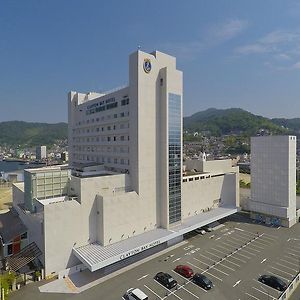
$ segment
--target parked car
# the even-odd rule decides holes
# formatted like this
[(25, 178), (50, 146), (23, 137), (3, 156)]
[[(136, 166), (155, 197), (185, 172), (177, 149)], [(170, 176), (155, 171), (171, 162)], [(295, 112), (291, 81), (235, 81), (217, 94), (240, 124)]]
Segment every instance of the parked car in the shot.
[(172, 276), (167, 273), (161, 272), (160, 272), (155, 275), (154, 279), (164, 286), (169, 289), (171, 289), (177, 286), (177, 282)]
[(177, 267), (176, 265), (175, 272), (176, 272), (181, 275), (185, 277), (186, 278), (190, 278), (192, 277), (194, 273), (193, 271), (189, 266), (185, 265), (178, 265)]
[(203, 235), (207, 232), (203, 229), (199, 228), (198, 227), (195, 231), (195, 232), (200, 234)]
[(123, 298), (126, 300), (148, 300), (148, 296), (143, 292), (140, 289), (136, 288), (131, 288), (124, 294)]
[(196, 273), (193, 277), (192, 282), (201, 287), (207, 290), (211, 289), (213, 286), (213, 284), (210, 279), (208, 279), (205, 275), (198, 273)]
[(203, 229), (207, 232), (211, 232), (214, 230), (212, 228), (207, 225), (205, 226), (203, 226), (202, 229)]
[(284, 281), (279, 278), (275, 276), (269, 275), (263, 275), (259, 277), (258, 280), (259, 281), (267, 285), (280, 291), (282, 291), (286, 290), (287, 286), (287, 285)]

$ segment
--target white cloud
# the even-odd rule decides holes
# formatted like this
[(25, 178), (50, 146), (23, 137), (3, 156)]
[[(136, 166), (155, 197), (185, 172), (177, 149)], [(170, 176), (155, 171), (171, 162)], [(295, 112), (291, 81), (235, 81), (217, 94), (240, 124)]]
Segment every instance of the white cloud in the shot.
[(293, 31), (281, 30), (276, 30), (271, 32), (260, 38), (252, 43), (240, 46), (235, 49), (235, 53), (242, 55), (268, 55), (268, 62), (264, 65), (274, 68), (278, 70), (285, 70), (298, 69), (298, 66), (295, 67), (296, 62), (300, 60), (300, 30), (298, 29)]
[(231, 19), (221, 23), (212, 25), (205, 29), (201, 30), (201, 38), (196, 38), (192, 41), (183, 42), (179, 43), (168, 43), (164, 44), (161, 48), (165, 49), (172, 52), (177, 56), (189, 59), (193, 59), (200, 53), (204, 50), (217, 46), (236, 37), (242, 33), (248, 26), (248, 21), (244, 20), (236, 19)]
[(231, 19), (223, 23), (217, 24), (216, 24), (209, 29), (208, 32), (211, 36), (211, 38), (218, 42), (221, 42), (229, 40), (234, 38), (243, 32), (248, 26), (248, 21), (244, 20), (235, 19)]
[(300, 61), (299, 61), (295, 63), (292, 67), (294, 69), (300, 69)]

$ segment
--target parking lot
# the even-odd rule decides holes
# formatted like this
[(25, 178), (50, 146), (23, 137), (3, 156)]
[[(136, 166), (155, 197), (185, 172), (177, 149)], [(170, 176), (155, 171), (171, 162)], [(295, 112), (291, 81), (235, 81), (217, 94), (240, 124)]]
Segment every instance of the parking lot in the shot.
[[(202, 235), (192, 232), (187, 236), (184, 244), (168, 252), (102, 283), (97, 286), (77, 295), (64, 295), (63, 299), (70, 297), (78, 299), (101, 299), (112, 300), (121, 299), (125, 291), (131, 287), (138, 287), (147, 294), (150, 299), (157, 300), (168, 299), (166, 300), (213, 299), (219, 300), (226, 299), (250, 299), (276, 299), (280, 296), (280, 292), (259, 282), (258, 277), (263, 274), (272, 274), (282, 279), (288, 284), (300, 268), (300, 224), (296, 224), (292, 229), (271, 227), (256, 223), (241, 214), (237, 214), (227, 219), (219, 229)], [(213, 282), (214, 287), (208, 291), (196, 285), (190, 280), (183, 277), (175, 272), (174, 268), (179, 264), (188, 265), (196, 272), (204, 274)], [(154, 279), (155, 274), (160, 271), (167, 272), (177, 280), (178, 284), (177, 288), (170, 291)], [(58, 295), (42, 294), (44, 300), (49, 299), (59, 299)], [(11, 299), (19, 299), (16, 294)], [(43, 298), (39, 295), (33, 299)]]

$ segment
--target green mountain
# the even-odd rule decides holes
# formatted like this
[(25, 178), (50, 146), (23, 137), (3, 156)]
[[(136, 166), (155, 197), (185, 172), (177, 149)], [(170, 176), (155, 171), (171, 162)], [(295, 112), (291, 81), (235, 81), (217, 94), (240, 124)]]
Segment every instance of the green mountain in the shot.
[(49, 145), (53, 145), (56, 140), (63, 140), (67, 138), (67, 124), (65, 123), (50, 124), (44, 123), (32, 123), (20, 121), (11, 121), (7, 122), (0, 122), (0, 146), (5, 144), (13, 146), (19, 146), (17, 145), (26, 146)]
[(278, 124), (276, 125), (282, 126), (286, 128), (294, 131), (300, 133), (300, 118), (284, 119), (286, 118), (273, 118), (275, 119), (271, 119), (273, 123)]
[(270, 119), (260, 116), (255, 115), (239, 108), (221, 109), (210, 108), (204, 111), (198, 112), (189, 117), (184, 117), (184, 129), (193, 132), (197, 131), (200, 132), (206, 131), (215, 136), (230, 134), (243, 134), (248, 136), (257, 134), (256, 133), (261, 129), (267, 130), (274, 134), (285, 134), (289, 133), (289, 129), (283, 128), (281, 124), (277, 124)]

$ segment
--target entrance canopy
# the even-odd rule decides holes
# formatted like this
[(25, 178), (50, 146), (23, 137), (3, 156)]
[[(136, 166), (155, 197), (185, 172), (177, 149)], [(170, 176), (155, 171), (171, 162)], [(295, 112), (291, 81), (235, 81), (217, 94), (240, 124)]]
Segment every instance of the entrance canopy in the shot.
[(168, 230), (160, 228), (150, 231), (104, 247), (97, 243), (88, 244), (77, 248), (73, 248), (73, 252), (78, 259), (92, 272), (112, 264), (159, 245), (205, 225), (209, 224), (235, 213), (238, 211), (238, 207), (219, 207), (205, 213), (202, 213), (186, 219), (179, 225)]

